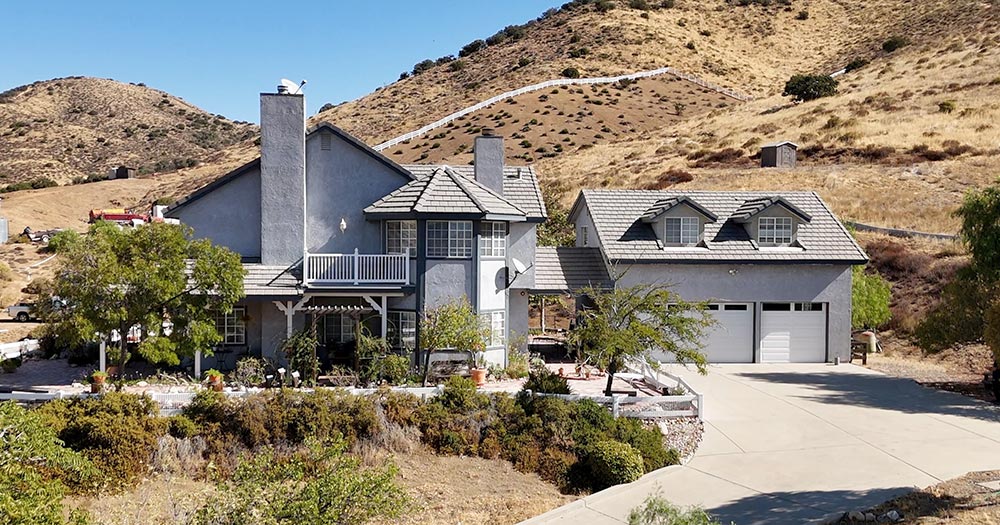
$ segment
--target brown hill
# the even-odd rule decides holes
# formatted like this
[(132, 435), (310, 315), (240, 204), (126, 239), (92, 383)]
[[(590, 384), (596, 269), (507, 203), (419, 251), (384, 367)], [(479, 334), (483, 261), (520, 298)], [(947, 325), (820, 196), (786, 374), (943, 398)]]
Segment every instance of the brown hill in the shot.
[(257, 131), (253, 124), (229, 121), (220, 115), (212, 115), (178, 98), (143, 85), (132, 85), (105, 79), (76, 77), (37, 82), (0, 93), (0, 185), (46, 177), (63, 184), (85, 177), (104, 174), (113, 166), (124, 165), (137, 168), (143, 173), (170, 171), (199, 163), (209, 154), (254, 137)]

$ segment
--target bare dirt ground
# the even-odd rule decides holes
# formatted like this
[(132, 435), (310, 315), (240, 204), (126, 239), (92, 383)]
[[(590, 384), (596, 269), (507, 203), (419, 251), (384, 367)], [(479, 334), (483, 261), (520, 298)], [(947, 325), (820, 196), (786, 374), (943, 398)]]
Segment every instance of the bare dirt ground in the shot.
[(888, 332), (882, 334), (883, 353), (869, 355), (868, 367), (892, 376), (910, 378), (927, 387), (950, 391), (987, 401), (995, 401), (991, 393), (986, 391), (982, 386), (983, 374), (989, 370), (993, 355), (985, 345), (970, 345), (946, 350), (939, 353), (926, 355), (908, 340)]
[[(1000, 471), (989, 471), (985, 472), (974, 472), (888, 501), (868, 511), (878, 516), (892, 510), (899, 512), (907, 524), (926, 525), (948, 524), (955, 525), (994, 525), (1000, 523), (1000, 491), (994, 486), (984, 486), (983, 483), (996, 482), (1000, 479)], [(857, 523), (846, 519), (838, 523)]]

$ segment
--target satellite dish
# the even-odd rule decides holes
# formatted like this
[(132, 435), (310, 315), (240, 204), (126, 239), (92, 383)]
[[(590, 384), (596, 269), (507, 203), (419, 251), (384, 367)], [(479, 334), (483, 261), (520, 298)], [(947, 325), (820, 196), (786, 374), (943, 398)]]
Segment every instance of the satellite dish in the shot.
[(522, 262), (515, 258), (511, 258), (511, 263), (514, 269), (516, 274), (522, 274), (527, 271), (527, 268)]
[(288, 94), (300, 94), (302, 86), (306, 85), (306, 80), (302, 80), (301, 83), (297, 84), (292, 81), (288, 79), (282, 78), (280, 81), (280, 87), (284, 89)]

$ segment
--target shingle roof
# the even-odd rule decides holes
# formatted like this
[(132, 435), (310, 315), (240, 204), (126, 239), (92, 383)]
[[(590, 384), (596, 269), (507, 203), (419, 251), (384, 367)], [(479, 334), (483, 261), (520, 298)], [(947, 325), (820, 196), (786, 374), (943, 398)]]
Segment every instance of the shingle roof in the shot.
[(799, 148), (799, 145), (791, 141), (786, 140), (764, 144), (760, 148), (769, 148), (776, 147), (787, 144), (792, 146), (796, 149)]
[(474, 180), (460, 175), (447, 165), (433, 170), (430, 174), (409, 183), (380, 199), (365, 209), (365, 214), (371, 217), (402, 217), (430, 214), (441, 214), (456, 215), (467, 214), (488, 217), (520, 218), (522, 221), (526, 215), (521, 209)]
[(244, 263), (243, 266), (247, 273), (244, 278), (244, 291), (247, 296), (296, 296), (301, 295), (299, 285), (301, 281), (301, 268), (297, 266), (291, 269), (284, 266), (274, 266), (251, 263)]
[[(529, 220), (539, 220), (547, 218), (547, 212), (534, 168), (530, 166), (504, 166), (503, 197), (508, 201), (524, 211)], [(430, 164), (404, 164), (403, 167), (419, 178), (430, 174), (443, 166)], [(451, 166), (452, 170), (469, 179), (475, 179), (474, 166), (468, 165)]]
[(587, 247), (558, 247), (540, 246), (536, 248), (535, 265), (535, 286), (532, 291), (540, 292), (563, 293), (581, 289), (589, 286), (600, 287), (609, 287), (612, 283), (598, 248)]
[(716, 215), (699, 204), (693, 199), (687, 196), (674, 196), (658, 200), (648, 209), (643, 213), (642, 218), (645, 222), (653, 222), (663, 213), (682, 203), (686, 204), (699, 213), (705, 216), (711, 223), (719, 219)]
[[(589, 210), (599, 241), (609, 261), (717, 263), (723, 262), (774, 263), (832, 263), (859, 264), (867, 261), (867, 256), (815, 192), (768, 192), (647, 191), (641, 190), (583, 190), (570, 215), (573, 221), (584, 205)], [(744, 203), (763, 197), (780, 197), (799, 210), (811, 217), (811, 221), (798, 227), (797, 241), (803, 248), (758, 249), (750, 237), (745, 226), (730, 218)], [(652, 226), (641, 221), (642, 214), (659, 200), (688, 195), (720, 218), (716, 222), (706, 224), (704, 233), (705, 247), (661, 248)]]
[(779, 205), (797, 215), (803, 220), (807, 222), (811, 220), (811, 215), (802, 210), (782, 197), (781, 196), (760, 196), (746, 200), (730, 215), (731, 220), (742, 223), (748, 221), (758, 214), (774, 205)]

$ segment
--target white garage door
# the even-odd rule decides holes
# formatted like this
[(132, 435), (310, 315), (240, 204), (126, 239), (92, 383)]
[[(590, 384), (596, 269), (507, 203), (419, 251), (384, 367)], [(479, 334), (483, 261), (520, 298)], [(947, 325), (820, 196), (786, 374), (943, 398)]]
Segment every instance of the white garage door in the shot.
[[(715, 319), (716, 324), (709, 328), (704, 340), (702, 350), (710, 363), (748, 363), (753, 362), (753, 308), (751, 304), (710, 304), (708, 313)], [(674, 361), (672, 354), (656, 356), (664, 362), (670, 362)]]
[(827, 319), (825, 309), (826, 305), (822, 303), (763, 303), (761, 323), (761, 353), (760, 362), (765, 363), (806, 362), (826, 362), (826, 333)]

